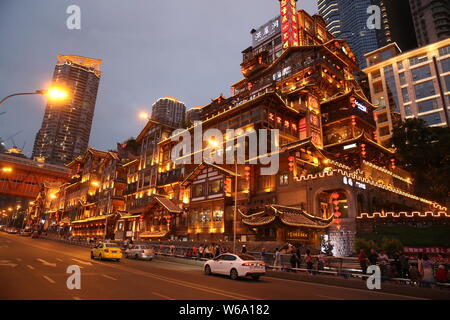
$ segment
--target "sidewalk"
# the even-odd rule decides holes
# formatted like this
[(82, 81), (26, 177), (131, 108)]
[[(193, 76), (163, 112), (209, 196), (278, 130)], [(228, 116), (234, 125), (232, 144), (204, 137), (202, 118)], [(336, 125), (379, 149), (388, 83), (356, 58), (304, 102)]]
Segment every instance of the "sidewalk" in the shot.
[[(357, 289), (368, 290), (366, 284), (365, 280), (350, 278), (345, 278), (341, 276), (312, 275), (302, 272), (287, 272), (283, 271), (267, 270), (265, 276), (274, 278), (297, 281), (314, 283), (332, 286), (338, 286)], [(436, 300), (450, 300), (450, 289), (425, 288), (403, 285), (387, 282), (382, 282), (380, 292), (409, 296), (420, 298)], [(200, 271), (203, 267), (204, 261), (198, 261), (198, 260), (159, 254), (155, 256), (155, 260), (173, 262), (198, 266)]]

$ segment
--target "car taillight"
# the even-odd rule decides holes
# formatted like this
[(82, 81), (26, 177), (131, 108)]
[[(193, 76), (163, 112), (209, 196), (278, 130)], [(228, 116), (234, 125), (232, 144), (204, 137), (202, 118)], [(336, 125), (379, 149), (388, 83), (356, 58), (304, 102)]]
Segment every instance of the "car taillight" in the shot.
[(145, 253), (145, 250), (141, 250), (141, 253)]
[(256, 264), (252, 263), (243, 263), (242, 266), (253, 266)]
[(259, 264), (261, 267), (265, 267), (267, 265), (265, 263), (261, 263)]
[(104, 249), (104, 252), (109, 252), (109, 249)]

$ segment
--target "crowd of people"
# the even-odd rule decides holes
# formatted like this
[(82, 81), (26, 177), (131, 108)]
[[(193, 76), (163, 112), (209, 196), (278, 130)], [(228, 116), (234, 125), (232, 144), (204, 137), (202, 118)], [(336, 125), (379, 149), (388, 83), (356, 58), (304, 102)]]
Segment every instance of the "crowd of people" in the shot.
[(403, 252), (395, 252), (391, 260), (384, 250), (379, 253), (373, 248), (367, 256), (363, 249), (361, 249), (358, 255), (358, 259), (362, 272), (366, 275), (368, 266), (375, 265), (379, 266), (383, 278), (396, 278), (409, 279), (413, 284), (426, 287), (429, 287), (436, 282), (441, 283), (449, 283), (449, 272), (447, 268), (447, 260), (441, 255), (439, 255), (432, 260), (427, 254), (418, 253), (417, 262), (413, 263), (412, 259)]

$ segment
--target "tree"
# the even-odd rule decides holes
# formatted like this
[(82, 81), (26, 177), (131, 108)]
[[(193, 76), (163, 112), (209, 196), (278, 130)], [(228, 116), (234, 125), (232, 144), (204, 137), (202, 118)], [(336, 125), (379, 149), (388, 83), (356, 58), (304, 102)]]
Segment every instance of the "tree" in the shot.
[(399, 122), (394, 128), (391, 144), (397, 149), (397, 157), (399, 165), (410, 171), (414, 179), (415, 192), (419, 195), (440, 202), (444, 202), (448, 201), (450, 192), (450, 142), (450, 128), (446, 127), (428, 127), (423, 119), (413, 118), (408, 119), (404, 122)]

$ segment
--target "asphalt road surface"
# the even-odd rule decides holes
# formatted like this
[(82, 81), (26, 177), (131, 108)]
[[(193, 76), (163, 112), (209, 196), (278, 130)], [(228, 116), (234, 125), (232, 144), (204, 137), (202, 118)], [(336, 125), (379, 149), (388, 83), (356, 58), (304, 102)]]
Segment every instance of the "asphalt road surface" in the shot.
[[(79, 247), (42, 239), (34, 239), (0, 232), (0, 299), (65, 300), (112, 300), (116, 299), (147, 300), (328, 300), (373, 300), (386, 299), (390, 300), (416, 299), (412, 297), (348, 288), (265, 277), (258, 281), (247, 279), (234, 281), (226, 277), (204, 275), (201, 268), (185, 264), (161, 261), (142, 261), (123, 259), (119, 262), (91, 260), (89, 248)], [(78, 265), (81, 269), (81, 289), (69, 290), (66, 283), (70, 274), (65, 272), (70, 265)]]

